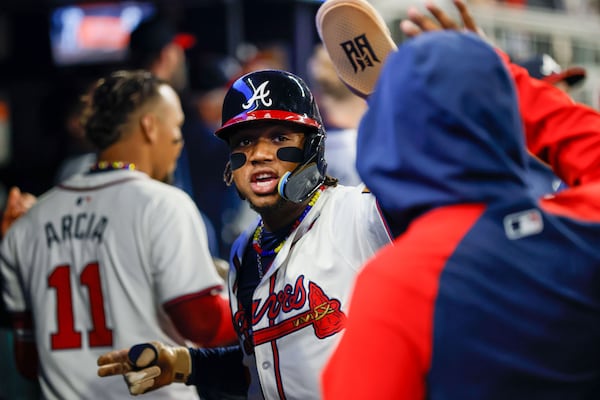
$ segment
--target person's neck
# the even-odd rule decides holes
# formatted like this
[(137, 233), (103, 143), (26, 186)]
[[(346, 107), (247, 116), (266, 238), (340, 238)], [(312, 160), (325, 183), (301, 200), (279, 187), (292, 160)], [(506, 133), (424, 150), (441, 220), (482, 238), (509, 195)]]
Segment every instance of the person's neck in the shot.
[(145, 162), (144, 158), (132, 153), (131, 151), (124, 151), (119, 148), (109, 148), (99, 154), (97, 159), (97, 163), (107, 163), (111, 164), (116, 163), (131, 164), (135, 165), (135, 170), (146, 173), (146, 174), (150, 174), (150, 169), (149, 164)]
[(308, 201), (298, 204), (287, 201), (284, 206), (275, 210), (271, 210), (260, 213), (265, 230), (272, 232), (276, 231), (290, 225), (301, 215), (308, 204)]
[(288, 201), (284, 202), (282, 207), (260, 213), (265, 230), (272, 232), (276, 231), (293, 224), (295, 225), (292, 229), (298, 226), (302, 221), (306, 215), (318, 200), (325, 186), (321, 186), (310, 198), (303, 202), (298, 204)]

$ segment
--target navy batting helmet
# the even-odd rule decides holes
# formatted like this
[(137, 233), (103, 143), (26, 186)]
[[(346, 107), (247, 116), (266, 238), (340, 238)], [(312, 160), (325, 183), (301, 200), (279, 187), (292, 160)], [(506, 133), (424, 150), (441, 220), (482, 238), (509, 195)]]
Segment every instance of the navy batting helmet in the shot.
[(216, 136), (226, 141), (232, 132), (251, 123), (268, 121), (293, 123), (308, 128), (303, 153), (303, 158), (298, 167), (281, 178), (279, 184), (279, 192), (282, 197), (293, 202), (302, 202), (309, 198), (325, 180), (326, 164), (324, 157), (325, 131), (318, 107), (312, 93), (307, 85), (300, 77), (288, 72), (277, 70), (262, 70), (249, 73), (237, 79), (230, 87), (225, 97), (222, 112), (222, 126), (215, 132)]

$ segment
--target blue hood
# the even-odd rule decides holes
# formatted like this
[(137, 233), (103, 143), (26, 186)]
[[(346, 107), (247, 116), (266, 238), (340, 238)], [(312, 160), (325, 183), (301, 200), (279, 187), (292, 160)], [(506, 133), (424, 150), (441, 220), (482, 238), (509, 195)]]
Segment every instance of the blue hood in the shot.
[(527, 185), (526, 180), (527, 166), (524, 136), (513, 82), (501, 59), (490, 46), (474, 34), (449, 31), (436, 31), (422, 34), (404, 43), (399, 50), (388, 57), (374, 92), (369, 99), (369, 108), (362, 120), (358, 131), (357, 168), (363, 181), (377, 197), (382, 207), (395, 223), (409, 219), (434, 207), (450, 204), (480, 202), (488, 203), (503, 198), (526, 196)]

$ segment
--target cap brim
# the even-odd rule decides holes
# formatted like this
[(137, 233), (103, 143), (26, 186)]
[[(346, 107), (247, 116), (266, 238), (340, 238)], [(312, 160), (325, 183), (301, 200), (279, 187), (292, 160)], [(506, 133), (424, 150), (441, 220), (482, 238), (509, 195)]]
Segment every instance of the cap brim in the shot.
[(548, 76), (543, 79), (545, 81), (551, 84), (555, 84), (558, 82), (564, 81), (570, 86), (574, 86), (581, 82), (585, 79), (586, 75), (586, 70), (581, 67), (571, 67), (559, 73)]

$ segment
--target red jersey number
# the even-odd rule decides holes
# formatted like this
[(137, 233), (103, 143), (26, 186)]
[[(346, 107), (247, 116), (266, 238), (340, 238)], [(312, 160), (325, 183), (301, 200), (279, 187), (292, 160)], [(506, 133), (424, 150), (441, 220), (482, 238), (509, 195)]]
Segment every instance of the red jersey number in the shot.
[[(57, 302), (57, 321), (58, 329), (56, 333), (51, 334), (51, 349), (56, 350), (82, 348), (81, 332), (75, 331), (75, 325), (73, 307), (73, 300), (70, 276), (71, 267), (67, 264), (56, 267), (48, 278), (48, 285), (56, 290)], [(107, 328), (105, 315), (102, 288), (98, 263), (93, 262), (85, 266), (80, 276), (80, 284), (87, 287), (88, 292), (91, 317), (94, 329), (88, 332), (88, 342), (90, 347), (112, 346), (112, 330)]]

